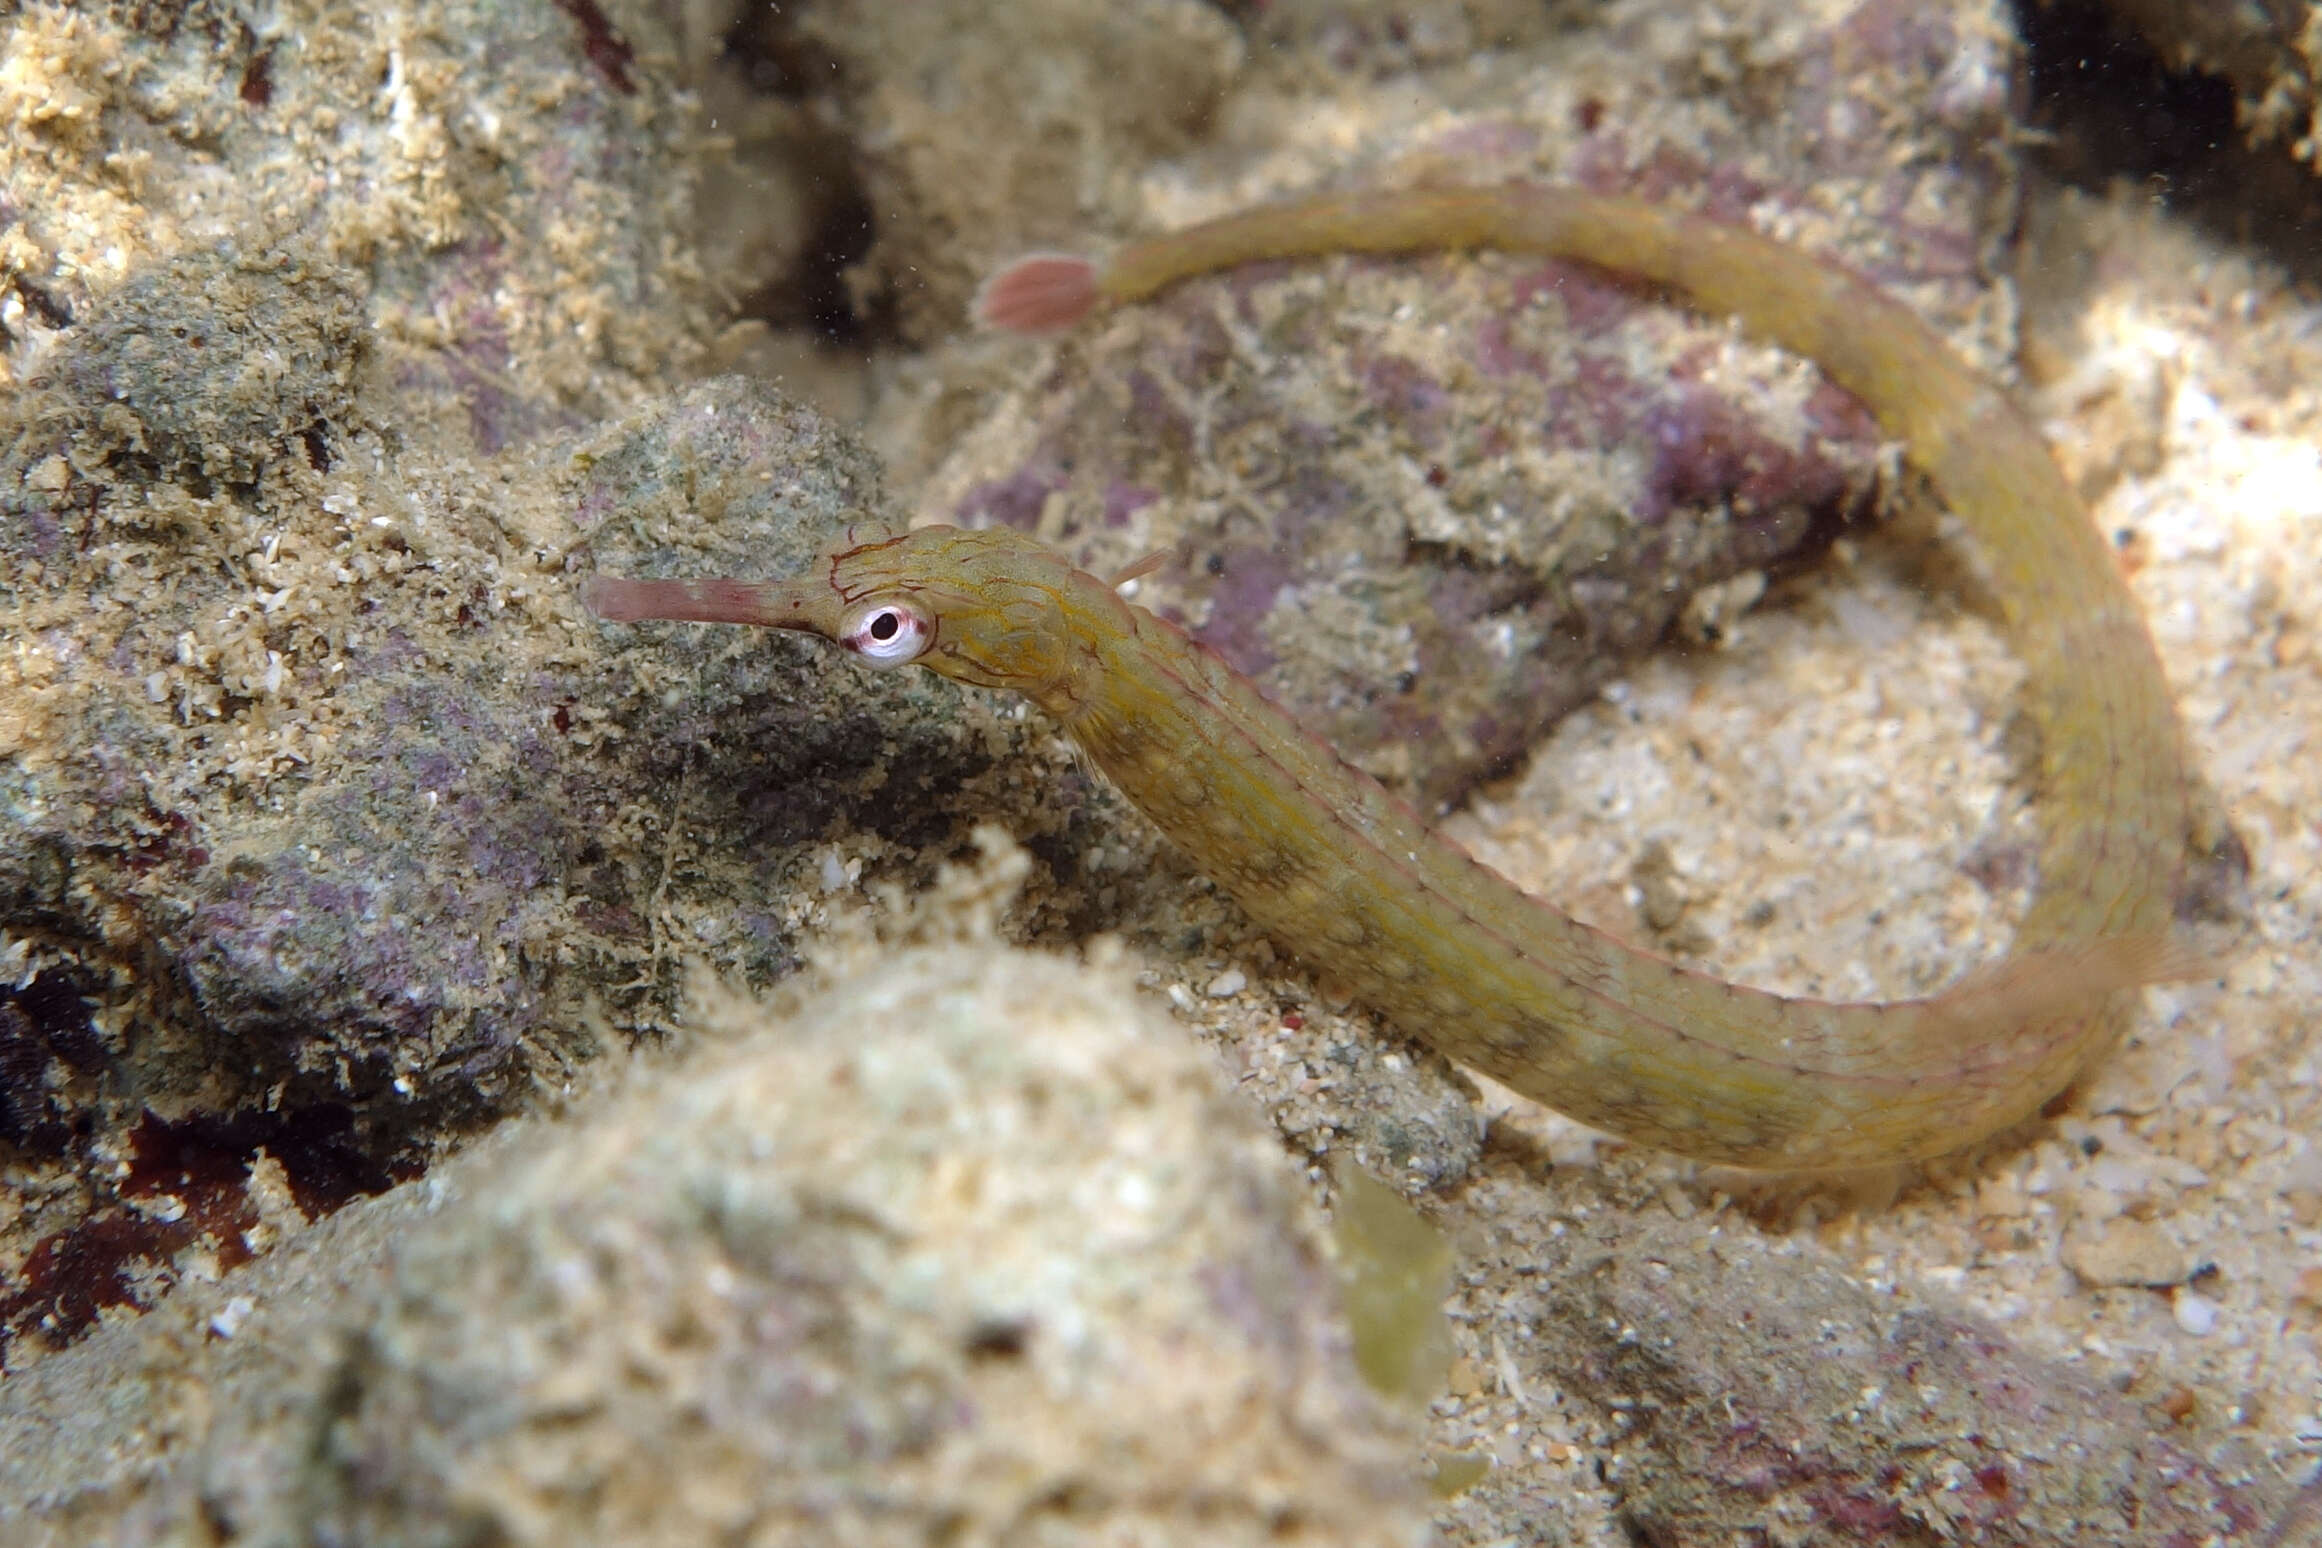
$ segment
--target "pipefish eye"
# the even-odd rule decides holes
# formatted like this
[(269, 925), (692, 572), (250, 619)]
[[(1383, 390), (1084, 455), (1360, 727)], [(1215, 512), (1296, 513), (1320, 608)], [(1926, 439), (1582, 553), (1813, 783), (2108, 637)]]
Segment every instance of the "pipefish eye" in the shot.
[(871, 665), (881, 667), (901, 666), (919, 658), (933, 642), (935, 632), (932, 617), (916, 603), (902, 598), (887, 598), (864, 605), (848, 620), (839, 637), (839, 643)]

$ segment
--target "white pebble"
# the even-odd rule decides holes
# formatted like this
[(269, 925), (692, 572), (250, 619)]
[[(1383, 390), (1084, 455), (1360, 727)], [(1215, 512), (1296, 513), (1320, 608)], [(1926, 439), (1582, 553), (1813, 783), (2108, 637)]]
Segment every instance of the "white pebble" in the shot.
[(2192, 1290), (2180, 1286), (2173, 1295), (2172, 1308), (2175, 1322), (2182, 1332), (2195, 1337), (2206, 1336), (2214, 1330), (2220, 1308), (2216, 1302)]
[(1243, 971), (1238, 968), (1229, 968), (1215, 977), (1207, 986), (1206, 993), (1213, 998), (1227, 998), (1239, 993), (1247, 986), (1247, 978)]
[(254, 1300), (245, 1296), (237, 1296), (230, 1299), (208, 1322), (209, 1331), (221, 1339), (231, 1339), (254, 1310)]

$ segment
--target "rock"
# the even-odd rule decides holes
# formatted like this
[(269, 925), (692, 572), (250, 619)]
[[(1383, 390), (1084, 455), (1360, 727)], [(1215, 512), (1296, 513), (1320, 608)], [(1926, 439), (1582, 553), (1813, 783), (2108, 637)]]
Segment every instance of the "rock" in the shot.
[[(921, 677), (873, 679), (757, 631), (604, 626), (575, 597), (578, 570), (795, 574), (847, 529), (879, 521), (878, 474), (854, 444), (767, 387), (726, 378), (663, 401), (557, 452), (516, 488), (470, 465), (413, 466), (361, 421), (329, 423), (330, 468), (310, 464), (290, 402), (328, 407), (319, 387), (245, 413), (270, 507), (178, 481), (232, 476), (180, 461), (150, 485), (81, 450), (114, 420), (29, 437), (98, 470), (58, 495), (10, 478), (5, 595), (33, 621), (38, 677), (17, 701), (0, 795), (0, 930), (38, 935), (47, 999), (9, 1024), (30, 1073), (6, 1121), (62, 1160), (100, 1148), (130, 1158), (130, 1172), (32, 1247), (37, 1272), (0, 1299), (0, 1333), (70, 1338), (105, 1305), (143, 1302), (174, 1256), (209, 1236), (231, 1262), (248, 1221), (238, 1180), (194, 1210), (179, 1171), (242, 1179), (261, 1147), (280, 1158), (313, 1213), (383, 1187), (441, 1133), (507, 1109), (599, 1046), (582, 1006), (597, 1002), (629, 1029), (666, 1027), (687, 952), (761, 983), (787, 973), (821, 859), (834, 832), (914, 845), (951, 831), (949, 798), (1005, 744), (961, 719), (962, 698)], [(192, 446), (172, 427), (204, 419), (202, 391), (121, 399), (140, 417), (108, 445)], [(122, 960), (143, 961), (163, 1037), (126, 1037), (127, 1016), (85, 1011)], [(294, 272), (262, 267), (256, 280), (297, 297)], [(186, 1204), (161, 1232), (141, 1199)], [(116, 381), (125, 366), (67, 374)]]
[[(45, 492), (62, 493), (88, 477), (156, 475), (193, 485), (251, 483), (270, 465), (290, 456), (321, 460), (357, 421), (355, 382), (369, 350), (365, 283), (352, 272), (296, 246), (245, 254), (228, 247), (189, 250), (97, 301), (62, 339), (31, 388), (52, 415), (83, 418), (83, 435), (55, 443), (65, 476)], [(15, 557), (56, 564), (57, 549), (37, 543)], [(79, 496), (99, 499), (102, 485), (80, 483)]]
[[(543, 1010), (594, 972), (625, 982), (652, 927), (608, 895), (625, 863), (591, 826), (586, 792), (542, 770), (607, 732), (596, 703), (632, 692), (575, 665), (595, 636), (564, 595), (581, 427), (636, 404), (699, 344), (689, 258), (663, 239), (690, 198), (676, 84), (653, 67), (657, 24), (642, 11), (616, 29), (598, 8), (448, 0), (396, 18), (194, 1), (184, 5), (32, 6), (0, 21), (0, 629), (0, 1142), (11, 1146), (0, 1225), (0, 1363), (150, 1299), (182, 1267), (210, 1273), (269, 1238), (251, 1178), (273, 1156), (299, 1209), (318, 1213), (387, 1186), (454, 1131), (552, 1084), (598, 1040), (572, 1020), (544, 1031)], [(665, 799), (664, 770), (641, 766), (594, 787), (621, 809)], [(762, 974), (784, 961), (771, 935), (757, 943)], [(674, 973), (645, 990), (666, 1011)]]
[[(2262, 1544), (2288, 1493), (2273, 1470), (2155, 1427), (2145, 1408), (2072, 1365), (2045, 1358), (1933, 1294), (1868, 1288), (1819, 1246), (1603, 1205), (1601, 1182), (1570, 1188), (1554, 1229), (1517, 1225), (1491, 1251), (1528, 1268), (1522, 1288), (1506, 1290), (1465, 1264), (1470, 1283), (1493, 1286), (1454, 1315), (1480, 1348), (1506, 1347), (1523, 1390), (1578, 1392), (1607, 1417), (1599, 1465), (1615, 1486), (1619, 1521), (1636, 1540), (1692, 1548), (1759, 1539), (1828, 1545), (1968, 1542), (2036, 1548), (2079, 1534), (2110, 1545)], [(1521, 1475), (1482, 1481), (1457, 1503), (1464, 1541), (1490, 1542), (1540, 1510)]]
[[(188, 1529), (197, 1518), (229, 1541), (357, 1541), (372, 1544), (928, 1543), (1417, 1544), (1426, 1528), (1409, 1435), (1357, 1378), (1310, 1208), (1281, 1150), (1185, 1039), (1112, 978), (1054, 959), (970, 943), (883, 950), (789, 1016), (723, 992), (706, 997), (696, 1055), (558, 1123), (525, 1123), (426, 1181), (342, 1212), (288, 1282), (265, 1264), (44, 1362), (0, 1391), (0, 1536), (34, 1542), (71, 1519), (82, 1543)], [(215, 1395), (175, 1427), (145, 1424), (155, 1385)], [(230, 1344), (184, 1319), (232, 1317)]]
[(2068, 1237), (2063, 1247), (2064, 1261), (2083, 1285), (2093, 1288), (2113, 1286), (2167, 1287), (2182, 1284), (2199, 1265), (2196, 1256), (2158, 1223), (2122, 1215), (2107, 1222), (2093, 1231)]

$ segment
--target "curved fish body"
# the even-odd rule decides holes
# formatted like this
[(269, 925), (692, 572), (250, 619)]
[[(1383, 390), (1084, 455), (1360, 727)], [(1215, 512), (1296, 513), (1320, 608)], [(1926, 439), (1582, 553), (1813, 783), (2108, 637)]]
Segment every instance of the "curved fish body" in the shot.
[(591, 603), (608, 618), (695, 618), (805, 629), (882, 666), (921, 665), (959, 681), (1022, 692), (1051, 713), (1098, 767), (1278, 940), (1443, 1053), (1571, 1116), (1640, 1142), (1723, 1164), (1784, 1170), (1861, 1166), (1942, 1154), (2030, 1116), (2112, 1041), (2137, 984), (2186, 975), (2196, 966), (2172, 942), (2172, 897), (2186, 826), (2181, 743), (2156, 653), (2109, 551), (2023, 413), (1907, 310), (1843, 271), (1748, 231), (1618, 197), (1523, 184), (1320, 198), (1277, 205), (1130, 246), (1106, 262), (1036, 257), (994, 279), (982, 303), (989, 321), (1034, 328), (1067, 324), (1097, 305), (1133, 301), (1183, 277), (1263, 257), (1487, 247), (1584, 260), (1664, 287), (1811, 358), (1865, 402), (1939, 488), (1982, 552), (2041, 727), (2045, 831), (2036, 890), (2012, 957), (1925, 999), (1845, 1003), (1776, 995), (1672, 964), (1529, 897), (1429, 829), (1410, 808), (1314, 739), (1215, 654), (1025, 534), (935, 527), (832, 554), (821, 572), (792, 582), (596, 580)]

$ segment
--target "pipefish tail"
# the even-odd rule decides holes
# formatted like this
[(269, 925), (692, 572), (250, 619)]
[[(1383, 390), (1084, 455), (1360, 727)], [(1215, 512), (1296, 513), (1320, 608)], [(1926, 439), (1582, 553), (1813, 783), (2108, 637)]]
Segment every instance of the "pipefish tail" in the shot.
[(986, 322), (1029, 330), (1068, 326), (1096, 307), (1134, 302), (1186, 277), (1258, 259), (1490, 247), (1575, 259), (1647, 281), (1812, 359), (1868, 406), (1941, 492), (1983, 555), (2042, 735), (2043, 834), (2037, 885), (2011, 957), (1926, 998), (1840, 1003), (1773, 994), (1681, 967), (1574, 920), (1488, 871), (1299, 727), (1221, 659), (1022, 532), (931, 527), (837, 552), (805, 580), (767, 583), (595, 580), (590, 601), (603, 616), (744, 622), (813, 632), (876, 666), (922, 665), (956, 681), (1019, 691), (1047, 710), (1121, 790), (1280, 942), (1447, 1055), (1569, 1115), (1639, 1142), (1722, 1164), (1787, 1170), (1860, 1166), (1936, 1156), (2029, 1117), (2112, 1042), (2139, 984), (2196, 975), (2200, 966), (2173, 941), (2171, 900), (2186, 833), (2184, 752), (2157, 654), (2109, 550), (2023, 412), (1904, 307), (1843, 270), (1747, 230), (1628, 199), (1511, 183), (1296, 199), (1128, 245), (1103, 263), (1049, 254), (1021, 261), (988, 284), (978, 304)]

